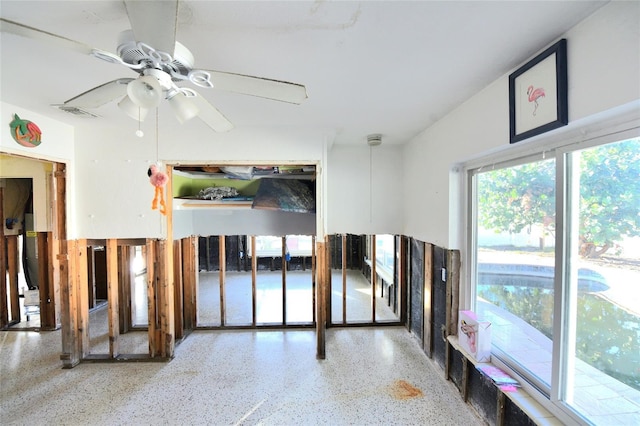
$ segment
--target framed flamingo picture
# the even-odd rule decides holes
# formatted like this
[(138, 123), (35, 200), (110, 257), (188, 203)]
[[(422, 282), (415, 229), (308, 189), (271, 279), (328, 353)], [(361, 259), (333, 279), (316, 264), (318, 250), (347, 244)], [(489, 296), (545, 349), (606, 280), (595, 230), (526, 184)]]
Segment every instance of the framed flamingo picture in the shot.
[(510, 143), (514, 143), (568, 124), (567, 81), (567, 44), (566, 39), (562, 39), (541, 53), (509, 76)]

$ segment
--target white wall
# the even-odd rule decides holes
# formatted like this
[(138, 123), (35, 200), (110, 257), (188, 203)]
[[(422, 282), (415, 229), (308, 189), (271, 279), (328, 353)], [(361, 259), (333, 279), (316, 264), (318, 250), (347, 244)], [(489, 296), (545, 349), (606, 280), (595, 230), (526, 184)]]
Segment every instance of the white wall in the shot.
[(328, 234), (350, 233), (355, 234), (396, 234), (402, 232), (402, 200), (403, 194), (402, 167), (402, 148), (398, 146), (385, 146), (383, 136), (383, 145), (369, 148), (364, 137), (361, 145), (334, 145), (328, 154), (327, 224)]
[[(74, 129), (70, 126), (41, 115), (7, 103), (0, 102), (0, 152), (12, 154), (42, 160), (65, 163), (67, 172), (67, 203), (68, 207), (67, 222), (67, 234), (72, 238), (75, 234), (75, 218), (73, 210), (74, 200), (74, 136)], [(0, 177), (28, 177), (33, 178), (35, 231), (45, 232), (52, 230), (51, 217), (51, 203), (50, 172), (51, 168), (38, 161), (30, 161), (24, 158), (6, 158), (0, 160)], [(22, 119), (31, 121), (39, 127), (42, 133), (41, 143), (35, 147), (25, 147), (17, 143), (10, 134), (9, 129), (15, 113)]]
[(315, 214), (310, 214), (247, 209), (239, 210), (220, 209), (216, 210), (197, 209), (193, 211), (193, 235), (273, 235), (277, 236), (290, 235), (315, 235)]
[[(324, 138), (321, 133), (300, 132), (291, 138), (286, 138), (276, 129), (267, 129), (267, 136), (258, 140), (247, 131), (239, 127), (228, 133), (217, 134), (196, 119), (182, 126), (178, 125), (170, 111), (162, 109), (169, 106), (160, 107), (159, 117), (168, 117), (158, 125), (159, 136), (156, 140), (155, 117), (150, 116), (143, 124), (144, 138), (135, 137), (137, 123), (132, 120), (130, 128), (112, 128), (97, 119), (89, 125), (76, 128), (77, 189), (78, 207), (78, 231), (81, 238), (165, 238), (167, 230), (166, 217), (151, 209), (155, 189), (149, 182), (147, 171), (149, 166), (159, 160), (164, 164), (303, 164), (320, 164), (323, 154)], [(175, 232), (174, 237), (196, 234), (199, 220), (181, 211), (174, 219)], [(219, 218), (219, 214), (211, 213), (212, 220)], [(268, 223), (261, 219), (261, 224)], [(191, 226), (195, 231), (189, 232)]]
[[(405, 197), (404, 202), (404, 234), (448, 248), (460, 248), (454, 228), (458, 226), (456, 214), (460, 195), (455, 187), (457, 180), (451, 169), (454, 164), (492, 149), (509, 148), (508, 76), (513, 69), (407, 144), (403, 153)], [(640, 99), (640, 2), (611, 2), (565, 34), (568, 46), (568, 82), (569, 127), (578, 125), (577, 121), (598, 116), (611, 109)], [(546, 135), (551, 135), (563, 130), (559, 129)], [(557, 41), (549, 40), (549, 46)], [(531, 143), (524, 140), (518, 144)], [(531, 58), (524, 58), (524, 64)]]

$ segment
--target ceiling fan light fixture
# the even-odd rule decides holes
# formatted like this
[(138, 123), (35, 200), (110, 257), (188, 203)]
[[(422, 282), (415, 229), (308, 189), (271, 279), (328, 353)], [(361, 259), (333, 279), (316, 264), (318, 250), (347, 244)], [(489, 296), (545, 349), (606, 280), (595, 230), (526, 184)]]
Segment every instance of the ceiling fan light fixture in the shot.
[(158, 81), (154, 76), (146, 75), (130, 82), (127, 86), (127, 95), (133, 103), (142, 108), (149, 109), (157, 107), (162, 99), (163, 91)]
[(197, 116), (201, 109), (182, 92), (178, 92), (173, 96), (169, 100), (169, 104), (181, 125), (186, 121), (188, 121)]
[(118, 107), (122, 110), (129, 116), (134, 119), (140, 121), (144, 121), (148, 113), (148, 109), (139, 106), (134, 103), (129, 97), (130, 96), (126, 96), (118, 103)]
[(190, 100), (188, 96), (181, 92), (179, 92), (170, 98), (169, 97), (169, 102), (178, 120), (181, 124), (197, 116), (199, 112), (198, 106)]

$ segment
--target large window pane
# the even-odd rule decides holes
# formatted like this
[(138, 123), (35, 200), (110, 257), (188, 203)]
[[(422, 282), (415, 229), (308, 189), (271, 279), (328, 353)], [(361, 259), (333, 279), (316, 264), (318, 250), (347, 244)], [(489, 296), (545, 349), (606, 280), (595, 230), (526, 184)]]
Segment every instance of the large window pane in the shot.
[(476, 295), (476, 310), (480, 318), (492, 321), (492, 341), (499, 354), (534, 380), (540, 387), (548, 390), (551, 384), (553, 326), (555, 230), (555, 159), (550, 159), (478, 173), (476, 177), (476, 206), (477, 210), (476, 237), (477, 280)]
[(577, 152), (570, 156), (569, 207), (573, 212), (569, 226), (571, 230), (570, 265), (567, 283), (570, 287), (565, 310), (571, 313), (567, 326), (568, 366), (564, 399), (583, 416), (596, 423), (603, 423), (638, 424), (640, 415), (640, 351), (640, 138), (596, 147)]

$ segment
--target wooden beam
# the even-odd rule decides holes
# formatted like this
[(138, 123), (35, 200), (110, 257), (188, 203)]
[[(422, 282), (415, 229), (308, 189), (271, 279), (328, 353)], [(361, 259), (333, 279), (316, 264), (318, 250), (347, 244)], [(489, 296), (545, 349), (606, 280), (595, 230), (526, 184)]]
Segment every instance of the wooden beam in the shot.
[(108, 315), (109, 351), (110, 358), (116, 358), (119, 354), (120, 319), (119, 292), (119, 280), (118, 243), (116, 239), (108, 239), (106, 242), (106, 261), (107, 283)]
[(149, 351), (149, 355), (152, 359), (158, 355), (158, 345), (157, 326), (158, 322), (157, 315), (156, 298), (157, 300), (156, 291), (157, 274), (156, 271), (156, 241), (152, 239), (148, 239), (146, 245), (146, 258), (147, 280), (147, 295), (148, 317), (148, 329)]
[(282, 274), (282, 279), (281, 277), (282, 285), (282, 325), (286, 324), (286, 274), (287, 265), (286, 256), (287, 247), (286, 246), (286, 236), (283, 236), (281, 244), (282, 248), (281, 252)]
[(182, 240), (176, 240), (173, 244), (173, 266), (174, 288), (174, 309), (175, 331), (175, 339), (181, 339), (184, 335), (184, 311), (183, 307), (184, 299), (183, 286), (184, 288), (183, 273), (183, 263)]
[(174, 255), (173, 234), (173, 211), (172, 174), (173, 170), (172, 166), (168, 166), (166, 172), (168, 176), (168, 180), (166, 188), (167, 193), (166, 214), (167, 237), (166, 252), (163, 259), (166, 279), (164, 282), (166, 302), (164, 306), (163, 318), (164, 349), (163, 355), (167, 358), (172, 358), (174, 355), (176, 334), (175, 321), (176, 312), (174, 300), (175, 296), (174, 266), (173, 259)]
[(399, 269), (400, 275), (399, 279), (400, 293), (399, 303), (400, 315), (400, 322), (403, 324), (407, 324), (408, 308), (407, 310), (408, 302), (408, 274), (409, 270), (408, 265), (408, 238), (404, 236), (400, 237), (401, 244), (400, 251)]
[(345, 324), (347, 323), (347, 266), (346, 264), (347, 260), (346, 250), (347, 252), (346, 234), (342, 234), (341, 239), (341, 262), (342, 284), (342, 323)]
[[(4, 232), (4, 224), (0, 224), (0, 328), (4, 328), (8, 326), (8, 316), (7, 293), (7, 283), (6, 278), (7, 272), (6, 261), (7, 257), (6, 248), (6, 238)], [(0, 185), (0, 219), (4, 217), (4, 188)]]
[(38, 272), (39, 293), (40, 301), (40, 328), (43, 330), (54, 330), (56, 327), (55, 293), (53, 288), (52, 269), (49, 246), (49, 240), (51, 237), (51, 233), (43, 232), (37, 232)]
[(17, 323), (21, 321), (21, 317), (19, 300), (18, 277), (19, 268), (18, 239), (18, 235), (6, 235), (7, 247), (7, 272), (9, 279), (8, 283), (9, 291), (9, 302), (10, 312), (9, 323)]
[(257, 314), (257, 268), (258, 258), (256, 254), (256, 241), (255, 236), (251, 235), (251, 246), (252, 280), (252, 324), (255, 328), (257, 320), (256, 318)]
[(184, 329), (190, 331), (196, 327), (196, 303), (198, 271), (198, 236), (191, 236), (182, 240), (183, 263), (183, 301)]
[(496, 410), (497, 408), (496, 421), (496, 426), (503, 426), (505, 423), (505, 413), (506, 397), (503, 391), (499, 387), (497, 391), (498, 392), (497, 397), (497, 405)]
[(376, 301), (376, 297), (375, 290), (376, 292), (377, 274), (377, 267), (376, 236), (372, 234), (371, 239), (371, 293), (372, 297), (371, 301), (372, 317), (372, 323), (375, 323)]
[(77, 290), (76, 294), (77, 298), (78, 334), (81, 359), (85, 358), (90, 352), (90, 332), (89, 309), (87, 273), (87, 247), (85, 239), (80, 239), (76, 241), (76, 248), (74, 252), (74, 262), (72, 263), (74, 270), (73, 276), (76, 282), (74, 286)]
[(449, 295), (449, 289), (450, 291), (450, 297), (447, 298), (448, 305), (447, 313), (448, 335), (457, 335), (457, 329), (459, 305), (460, 268), (461, 267), (460, 252), (459, 250), (450, 250), (448, 258), (447, 290)]
[(157, 265), (156, 269), (158, 273), (157, 300), (157, 307), (159, 323), (159, 344), (160, 356), (164, 358), (169, 358), (173, 357), (175, 341), (174, 298), (172, 253), (173, 244), (164, 239), (157, 242), (158, 247), (157, 254)]
[(66, 166), (62, 163), (56, 163), (52, 177), (53, 183), (52, 188), (54, 204), (53, 209), (53, 221), (54, 225), (51, 255), (54, 263), (54, 271), (57, 267), (58, 273), (53, 276), (59, 278), (58, 286), (60, 293), (60, 313), (62, 348), (60, 357), (63, 362), (63, 368), (72, 368), (80, 362), (80, 355), (77, 343), (77, 304), (75, 298), (74, 284), (69, 266), (69, 244), (67, 240), (66, 215)]
[(94, 249), (92, 245), (88, 243), (87, 261), (88, 265), (87, 267), (88, 275), (89, 308), (91, 309), (96, 306), (96, 292), (95, 269), (95, 253)]
[(462, 377), (461, 392), (464, 402), (467, 402), (468, 398), (469, 390), (469, 374), (468, 361), (467, 357), (463, 355), (462, 358)]
[(424, 309), (423, 314), (424, 321), (423, 326), (423, 348), (426, 354), (430, 357), (432, 357), (434, 340), (433, 325), (433, 301), (432, 297), (433, 287), (433, 245), (429, 243), (425, 243), (424, 248), (424, 278), (423, 301), (423, 305)]
[(316, 255), (317, 259), (317, 277), (316, 298), (317, 302), (316, 317), (317, 318), (316, 325), (317, 348), (316, 355), (317, 359), (326, 359), (326, 310), (325, 303), (327, 296), (327, 277), (330, 273), (330, 267), (327, 261), (328, 256), (326, 238), (325, 241), (316, 243), (317, 249)]
[(225, 285), (226, 273), (226, 241), (224, 235), (219, 235), (219, 284), (220, 292), (219, 290), (220, 302), (220, 312), (221, 326), (224, 326), (226, 323)]
[(120, 246), (120, 240), (116, 240), (117, 289), (118, 295), (118, 308), (117, 312), (119, 317), (119, 333), (122, 334), (128, 333), (132, 326), (131, 301), (131, 280), (132, 269), (131, 261), (132, 257), (131, 254), (132, 246)]

